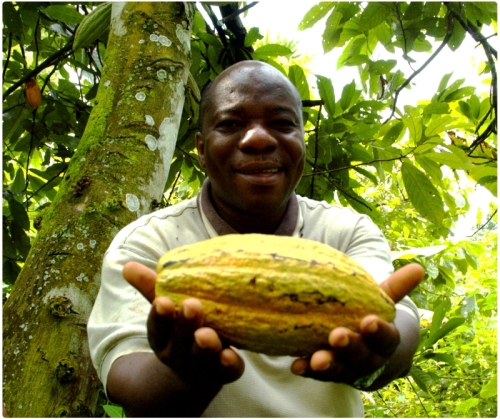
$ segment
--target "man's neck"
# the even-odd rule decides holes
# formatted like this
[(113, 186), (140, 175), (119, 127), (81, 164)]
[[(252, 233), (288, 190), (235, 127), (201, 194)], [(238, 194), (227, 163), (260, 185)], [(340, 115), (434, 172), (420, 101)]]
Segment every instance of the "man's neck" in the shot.
[(218, 235), (241, 233), (240, 234), (250, 233), (273, 234), (288, 236), (292, 236), (297, 226), (299, 209), (296, 196), (293, 193), (288, 202), (284, 204), (280, 211), (263, 211), (259, 213), (253, 212), (249, 212), (245, 214), (240, 211), (236, 214), (232, 211), (228, 210), (224, 205), (218, 205), (212, 197), (212, 189), (208, 178), (204, 183), (200, 197), (200, 201), (201, 209)]

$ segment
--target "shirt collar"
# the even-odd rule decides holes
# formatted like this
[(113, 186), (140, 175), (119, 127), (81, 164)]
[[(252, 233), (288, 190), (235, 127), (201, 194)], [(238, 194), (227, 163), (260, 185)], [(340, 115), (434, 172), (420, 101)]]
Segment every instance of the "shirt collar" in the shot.
[[(221, 218), (213, 206), (210, 198), (211, 192), (211, 186), (208, 177), (204, 182), (200, 196), (198, 198), (201, 203), (201, 209), (209, 222), (218, 235), (238, 234), (226, 221)], [(299, 217), (299, 208), (296, 194), (293, 192), (290, 198), (283, 218), (279, 226), (273, 234), (275, 235), (288, 236), (292, 236), (296, 230)]]

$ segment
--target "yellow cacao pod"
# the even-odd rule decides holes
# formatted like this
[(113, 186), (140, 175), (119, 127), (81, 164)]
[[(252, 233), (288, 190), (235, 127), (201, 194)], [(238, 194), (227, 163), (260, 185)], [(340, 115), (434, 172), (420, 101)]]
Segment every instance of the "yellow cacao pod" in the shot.
[(24, 85), (24, 89), (25, 101), (31, 108), (36, 109), (40, 105), (41, 101), (41, 91), (35, 79), (31, 79), (26, 81)]
[(224, 343), (240, 348), (272, 355), (308, 356), (318, 350), (328, 348), (328, 336), (332, 329), (343, 326), (356, 331), (362, 318), (370, 314), (375, 314), (387, 321), (393, 321), (395, 314), (394, 303), (360, 265), (342, 253), (325, 244), (302, 238), (255, 234), (235, 235), (222, 236), (171, 250), (158, 261), (157, 271), (156, 296), (169, 296), (177, 306), (188, 297), (196, 297), (202, 302), (204, 310), (204, 325), (216, 330)]

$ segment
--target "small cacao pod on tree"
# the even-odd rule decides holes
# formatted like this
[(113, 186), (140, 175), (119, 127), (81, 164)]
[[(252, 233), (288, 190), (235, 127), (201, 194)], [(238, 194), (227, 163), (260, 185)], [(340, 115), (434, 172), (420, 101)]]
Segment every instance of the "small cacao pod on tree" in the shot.
[(41, 101), (41, 91), (35, 79), (30, 79), (24, 83), (24, 93), (26, 102), (31, 108), (36, 109), (40, 105)]

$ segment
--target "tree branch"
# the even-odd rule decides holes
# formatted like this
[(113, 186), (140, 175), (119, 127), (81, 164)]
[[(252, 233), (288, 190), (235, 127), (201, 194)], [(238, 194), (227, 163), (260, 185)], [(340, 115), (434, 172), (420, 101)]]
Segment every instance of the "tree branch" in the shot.
[(64, 59), (72, 53), (72, 49), (73, 41), (74, 37), (72, 35), (65, 46), (57, 52), (52, 55), (34, 69), (28, 73), (17, 82), (7, 89), (3, 94), (4, 99), (7, 97), (26, 82), (37, 75), (43, 70), (57, 63), (60, 59)]
[(237, 16), (253, 7), (259, 3), (255, 1), (237, 10), (218, 21), (218, 23), (226, 23), (236, 18)]
[(483, 225), (478, 228), (472, 235), (466, 236), (469, 237), (473, 237), (475, 235), (485, 227), (488, 225), (488, 224), (493, 218), (497, 213), (498, 210), (496, 209), (493, 213)]
[[(346, 166), (334, 169), (326, 170), (318, 172), (314, 172), (306, 174), (301, 177), (306, 177), (324, 174), (332, 173), (344, 170), (353, 169), (362, 166), (367, 165), (371, 165), (374, 163), (382, 162), (386, 162), (400, 160), (407, 157), (410, 153), (411, 154), (416, 148), (406, 154), (401, 156), (388, 159), (375, 159), (368, 162), (363, 162), (358, 164)], [(313, 162), (307, 161), (311, 166), (315, 167)]]

